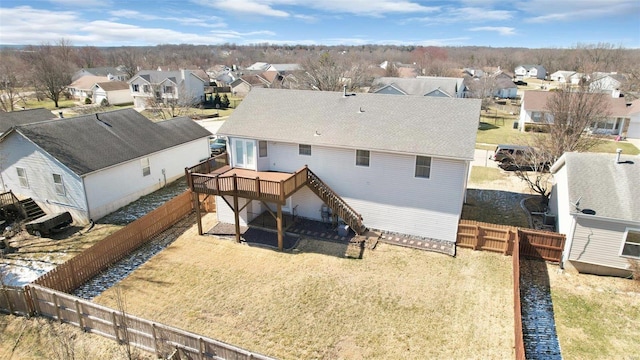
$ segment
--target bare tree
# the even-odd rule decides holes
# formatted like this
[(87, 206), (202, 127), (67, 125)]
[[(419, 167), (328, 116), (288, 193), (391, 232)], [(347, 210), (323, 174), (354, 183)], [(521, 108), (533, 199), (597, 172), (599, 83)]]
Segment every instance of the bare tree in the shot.
[(548, 132), (535, 137), (532, 144), (532, 150), (526, 152), (523, 156), (512, 159), (512, 169), (518, 177), (527, 183), (532, 191), (543, 196), (545, 204), (548, 203), (551, 188), (547, 171), (550, 165), (566, 152), (582, 152), (587, 151), (601, 142), (599, 138), (589, 135), (586, 130), (593, 127), (598, 123), (609, 116), (608, 103), (606, 94), (588, 91), (588, 85), (583, 85), (578, 88), (573, 88), (569, 86), (561, 87), (547, 100), (546, 107), (549, 115), (545, 117), (548, 127)]
[(93, 68), (104, 64), (104, 59), (99, 49), (93, 46), (84, 46), (79, 49), (77, 57), (78, 57), (78, 66), (86, 68)]
[(137, 57), (134, 49), (126, 48), (118, 54), (119, 65), (121, 65), (129, 78), (131, 78), (138, 72), (138, 68)]
[(17, 101), (21, 98), (20, 91), (24, 85), (24, 77), (26, 70), (22, 62), (14, 55), (5, 50), (0, 53), (0, 102), (1, 110), (7, 112), (14, 111)]
[(189, 92), (183, 84), (176, 87), (170, 87), (155, 84), (150, 86), (150, 91), (151, 95), (146, 99), (146, 107), (164, 120), (180, 116), (185, 116), (196, 107), (200, 106), (201, 100), (194, 94)]
[(365, 80), (365, 72), (366, 66), (360, 62), (348, 56), (342, 57), (337, 57), (343, 55), (333, 55), (328, 52), (323, 52), (316, 60), (312, 57), (307, 58), (303, 65), (305, 72), (303, 78), (304, 87), (316, 90), (327, 91), (338, 91), (342, 90), (345, 84), (349, 90), (355, 90), (364, 84)]
[(62, 57), (58, 56), (58, 53), (65, 53), (67, 49), (58, 49), (54, 46), (44, 44), (27, 53), (27, 58), (33, 68), (32, 79), (37, 91), (43, 92), (44, 96), (54, 101), (55, 107), (59, 107), (59, 101), (66, 87), (71, 83), (72, 73), (73, 71), (70, 63), (64, 61)]

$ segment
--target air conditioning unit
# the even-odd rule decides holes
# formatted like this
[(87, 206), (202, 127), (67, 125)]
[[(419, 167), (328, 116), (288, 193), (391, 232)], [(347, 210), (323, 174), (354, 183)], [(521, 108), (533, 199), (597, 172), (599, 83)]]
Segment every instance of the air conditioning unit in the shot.
[(555, 222), (556, 216), (545, 212), (543, 216), (543, 221), (544, 225), (555, 225)]

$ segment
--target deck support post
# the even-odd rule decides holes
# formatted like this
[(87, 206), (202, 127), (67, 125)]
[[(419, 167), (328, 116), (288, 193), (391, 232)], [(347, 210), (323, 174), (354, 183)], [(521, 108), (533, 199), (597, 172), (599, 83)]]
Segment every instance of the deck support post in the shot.
[(203, 231), (201, 215), (200, 208), (199, 193), (192, 191), (193, 201), (193, 205), (196, 212), (198, 229), (198, 233), (199, 235), (203, 235)]
[(283, 236), (282, 215), (282, 206), (279, 202), (277, 205), (277, 216), (276, 220), (277, 226), (277, 232), (278, 250), (281, 251), (283, 250)]
[(236, 242), (239, 243), (241, 242), (240, 235), (240, 222), (239, 211), (240, 213), (238, 197), (237, 184), (237, 178), (235, 174), (233, 176), (233, 182), (234, 190), (233, 199), (234, 203), (233, 207), (234, 213), (235, 226), (236, 238)]

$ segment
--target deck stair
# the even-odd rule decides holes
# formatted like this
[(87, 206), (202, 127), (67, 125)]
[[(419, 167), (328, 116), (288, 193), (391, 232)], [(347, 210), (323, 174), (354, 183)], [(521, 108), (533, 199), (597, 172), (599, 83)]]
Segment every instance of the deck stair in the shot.
[(27, 198), (19, 201), (20, 207), (24, 210), (23, 213), (25, 215), (26, 221), (30, 221), (41, 217), (46, 215), (46, 214), (35, 201), (31, 198)]
[(361, 235), (366, 231), (366, 227), (363, 224), (361, 215), (352, 208), (335, 192), (314, 173), (309, 169), (307, 169), (307, 186), (334, 212), (332, 213), (342, 219), (356, 234)]

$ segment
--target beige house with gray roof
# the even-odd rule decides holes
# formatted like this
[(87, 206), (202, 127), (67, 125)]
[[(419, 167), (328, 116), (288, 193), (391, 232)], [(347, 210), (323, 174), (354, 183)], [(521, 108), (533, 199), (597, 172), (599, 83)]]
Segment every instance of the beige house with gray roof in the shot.
[(556, 229), (567, 236), (562, 261), (563, 265), (571, 265), (581, 272), (604, 275), (629, 276), (630, 260), (640, 260), (640, 192), (638, 188), (640, 181), (640, 156), (635, 155), (594, 153), (571, 153), (563, 154), (551, 169), (554, 179), (554, 183), (549, 204), (551, 215), (556, 217)]
[[(232, 196), (217, 196), (217, 214), (219, 222), (234, 223), (236, 216), (233, 207), (240, 210), (236, 218), (244, 226), (263, 212), (280, 210), (304, 218), (323, 221), (323, 209), (335, 207), (335, 213), (347, 208), (355, 214), (351, 223), (345, 214), (343, 219), (359, 234), (364, 228), (455, 243), (470, 167), (474, 154), (476, 134), (480, 113), (480, 100), (376, 94), (254, 88), (219, 130), (218, 135), (228, 136), (229, 165), (224, 171), (235, 179), (237, 184), (246, 184)], [(266, 179), (283, 176), (280, 184), (285, 191), (278, 193), (270, 200), (266, 195), (271, 190)], [(223, 193), (224, 181), (231, 177), (217, 172), (217, 194)], [(308, 183), (326, 185), (319, 189), (301, 185), (298, 174)], [(319, 198), (325, 192), (332, 192), (329, 200)], [(311, 182), (306, 181), (308, 173), (314, 174)], [(237, 198), (238, 191), (247, 195)], [(213, 186), (213, 180), (207, 180), (208, 186)]]

